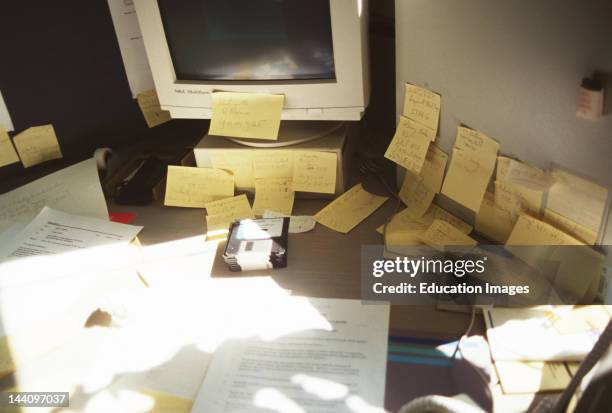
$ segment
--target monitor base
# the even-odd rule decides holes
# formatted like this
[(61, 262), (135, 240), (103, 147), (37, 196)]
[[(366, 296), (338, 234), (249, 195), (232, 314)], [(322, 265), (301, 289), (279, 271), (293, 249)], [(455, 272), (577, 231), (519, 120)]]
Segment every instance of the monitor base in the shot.
[(346, 122), (338, 121), (281, 121), (280, 127), (277, 140), (273, 141), (267, 140), (260, 140), (237, 138), (225, 137), (229, 140), (243, 146), (259, 148), (269, 148), (288, 147), (316, 140), (332, 133), (338, 130), (344, 126)]

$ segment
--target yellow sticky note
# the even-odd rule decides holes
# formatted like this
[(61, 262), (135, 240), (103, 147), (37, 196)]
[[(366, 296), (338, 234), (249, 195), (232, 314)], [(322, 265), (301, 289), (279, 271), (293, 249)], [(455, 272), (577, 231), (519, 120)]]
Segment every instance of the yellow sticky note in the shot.
[(423, 88), (407, 83), (405, 89), (404, 105), (403, 110), (403, 115), (433, 130), (433, 136), (431, 140), (434, 140), (438, 129), (441, 100), (440, 95)]
[(226, 170), (233, 174), (236, 188), (242, 190), (254, 188), (253, 161), (253, 151), (249, 150), (233, 150), (229, 151), (219, 150), (210, 151), (210, 156), (211, 162), (214, 168)]
[(545, 209), (544, 214), (544, 221), (550, 224), (583, 242), (590, 245), (594, 245), (596, 243), (598, 234), (595, 232), (549, 209)]
[(509, 236), (512, 231), (517, 218), (513, 216), (512, 212), (499, 207), (495, 202), (494, 193), (486, 192), (481, 206), (476, 216), (475, 225), (475, 230), (491, 240), (502, 244), (506, 242)]
[(473, 211), (478, 212), (495, 166), (499, 144), (482, 133), (463, 127), (459, 127), (450, 167), (443, 184), (442, 193), (460, 204)]
[(291, 215), (295, 194), (292, 189), (291, 178), (269, 178), (265, 179), (255, 179), (255, 198), (253, 208), (256, 215), (263, 215), (266, 210), (274, 211), (287, 215)]
[(53, 126), (49, 124), (43, 126), (31, 127), (14, 137), (13, 141), (21, 159), (23, 166), (27, 168), (49, 160), (58, 159), (62, 158), (62, 154)]
[(256, 150), (253, 155), (253, 171), (255, 179), (264, 178), (291, 178), (293, 175), (293, 152), (284, 150)]
[(162, 110), (160, 104), (156, 90), (148, 90), (137, 95), (137, 101), (148, 127), (152, 128), (171, 120), (170, 111)]
[(432, 130), (404, 116), (400, 116), (400, 120), (395, 135), (384, 156), (401, 166), (417, 174), (419, 174), (423, 166), (431, 140)]
[(194, 402), (191, 400), (164, 393), (153, 391), (145, 388), (142, 393), (153, 398), (154, 402), (153, 407), (145, 413), (190, 413)]
[(421, 239), (424, 243), (433, 247), (456, 246), (474, 246), (478, 243), (473, 239), (446, 221), (436, 219), (430, 226), (421, 236)]
[(212, 96), (212, 116), (209, 134), (214, 135), (267, 140), (277, 140), (284, 100), (284, 95), (252, 93), (214, 92)]
[(598, 232), (604, 216), (608, 195), (608, 189), (588, 180), (570, 173), (561, 169), (555, 169), (551, 172), (555, 182), (549, 189), (546, 207), (551, 210), (593, 231)]
[(432, 204), (429, 211), (426, 215), (431, 216), (432, 222), (435, 220), (441, 220), (446, 222), (450, 224), (465, 234), (468, 234), (472, 232), (473, 228), (471, 225), (459, 218), (442, 208), (434, 204)]
[(571, 380), (571, 376), (564, 362), (533, 362), (511, 361), (496, 361), (495, 366), (502, 388), (505, 394), (523, 393), (534, 393), (542, 391), (557, 391), (564, 390)]
[(0, 167), (19, 162), (19, 158), (12, 143), (8, 134), (2, 125), (0, 125)]
[(308, 151), (295, 151), (294, 156), (293, 191), (297, 191), (321, 193), (326, 193), (331, 194), (335, 193), (336, 184), (337, 154), (330, 152)]
[(436, 193), (425, 185), (422, 177), (407, 173), (406, 174), (399, 195), (400, 199), (406, 204), (408, 212), (414, 218), (420, 218), (426, 213), (430, 206)]
[(448, 155), (435, 145), (430, 143), (420, 174), (422, 176), (424, 185), (436, 193), (440, 192), (442, 185), (447, 162), (448, 160)]
[[(508, 181), (508, 174), (511, 164), (519, 163), (507, 157), (499, 156), (497, 163), (496, 188), (499, 186), (501, 191), (504, 191), (513, 195), (520, 200), (522, 209), (529, 211), (533, 214), (538, 215), (542, 206), (544, 191), (528, 187)], [(524, 168), (515, 166), (515, 170)], [(497, 182), (502, 182), (499, 185)]]
[(364, 190), (361, 184), (358, 184), (333, 201), (315, 215), (314, 217), (317, 222), (334, 230), (343, 233), (348, 233), (362, 221), (370, 215), (384, 203), (389, 198), (372, 194)]
[(218, 169), (175, 166), (168, 166), (165, 199), (165, 205), (170, 206), (204, 208), (208, 202), (233, 196), (234, 194), (234, 178), (232, 174), (226, 171)]
[(504, 181), (508, 183), (531, 189), (537, 191), (543, 191), (548, 189), (554, 183), (554, 179), (551, 174), (533, 166), (517, 161), (513, 159), (509, 159), (509, 164), (505, 172)]
[(216, 201), (210, 202), (206, 204), (207, 216), (207, 232), (222, 230), (226, 230), (234, 220), (243, 219), (254, 219), (255, 217), (246, 195), (243, 194), (238, 196), (223, 199)]
[(521, 214), (518, 219), (505, 245), (529, 246), (536, 245), (584, 245), (583, 243), (558, 229), (547, 223), (539, 220), (526, 214)]

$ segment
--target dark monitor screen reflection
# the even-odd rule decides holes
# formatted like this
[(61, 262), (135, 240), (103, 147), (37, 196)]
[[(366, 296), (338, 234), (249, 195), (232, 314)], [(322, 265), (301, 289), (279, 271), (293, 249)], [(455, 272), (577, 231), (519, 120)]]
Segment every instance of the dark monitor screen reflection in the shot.
[(158, 0), (164, 28), (176, 74), (178, 80), (286, 80), (335, 79), (330, 10), (330, 0)]

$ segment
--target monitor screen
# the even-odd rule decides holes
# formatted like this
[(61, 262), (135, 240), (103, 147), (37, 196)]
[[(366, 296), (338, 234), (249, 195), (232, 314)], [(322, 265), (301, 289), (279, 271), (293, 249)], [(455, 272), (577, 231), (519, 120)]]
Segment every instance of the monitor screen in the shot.
[(330, 8), (329, 0), (158, 0), (164, 28), (177, 79), (186, 81), (245, 80), (284, 80), (335, 79)]

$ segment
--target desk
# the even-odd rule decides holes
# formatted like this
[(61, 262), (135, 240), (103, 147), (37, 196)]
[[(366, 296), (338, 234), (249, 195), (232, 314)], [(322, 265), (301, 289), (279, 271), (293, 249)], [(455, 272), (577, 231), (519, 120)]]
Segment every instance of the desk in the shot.
[[(227, 277), (263, 275), (270, 276), (282, 287), (291, 290), (296, 295), (330, 298), (360, 298), (360, 254), (362, 245), (380, 244), (383, 238), (374, 230), (386, 221), (396, 208), (396, 200), (390, 199), (378, 210), (346, 235), (331, 230), (319, 224), (312, 232), (289, 235), (288, 267), (281, 269), (236, 273), (230, 272), (220, 255), (222, 251), (218, 249), (212, 269), (212, 277)], [(111, 204), (108, 209), (113, 212), (132, 212), (138, 215), (133, 224), (145, 226), (138, 238), (144, 246), (200, 235), (205, 232), (204, 209), (164, 207), (162, 200), (152, 204), (141, 207), (124, 206)], [(467, 314), (436, 310), (433, 306), (406, 306), (392, 306), (390, 324), (391, 334), (398, 335), (407, 334), (430, 335), (448, 338), (459, 338), (465, 331), (471, 317)], [(293, 211), (294, 215), (312, 215), (324, 207), (330, 200), (297, 199)], [(353, 183), (362, 182), (367, 190), (380, 195), (388, 195), (378, 180), (371, 176), (356, 176)], [(480, 334), (484, 333), (484, 321), (478, 316), (472, 332)]]

